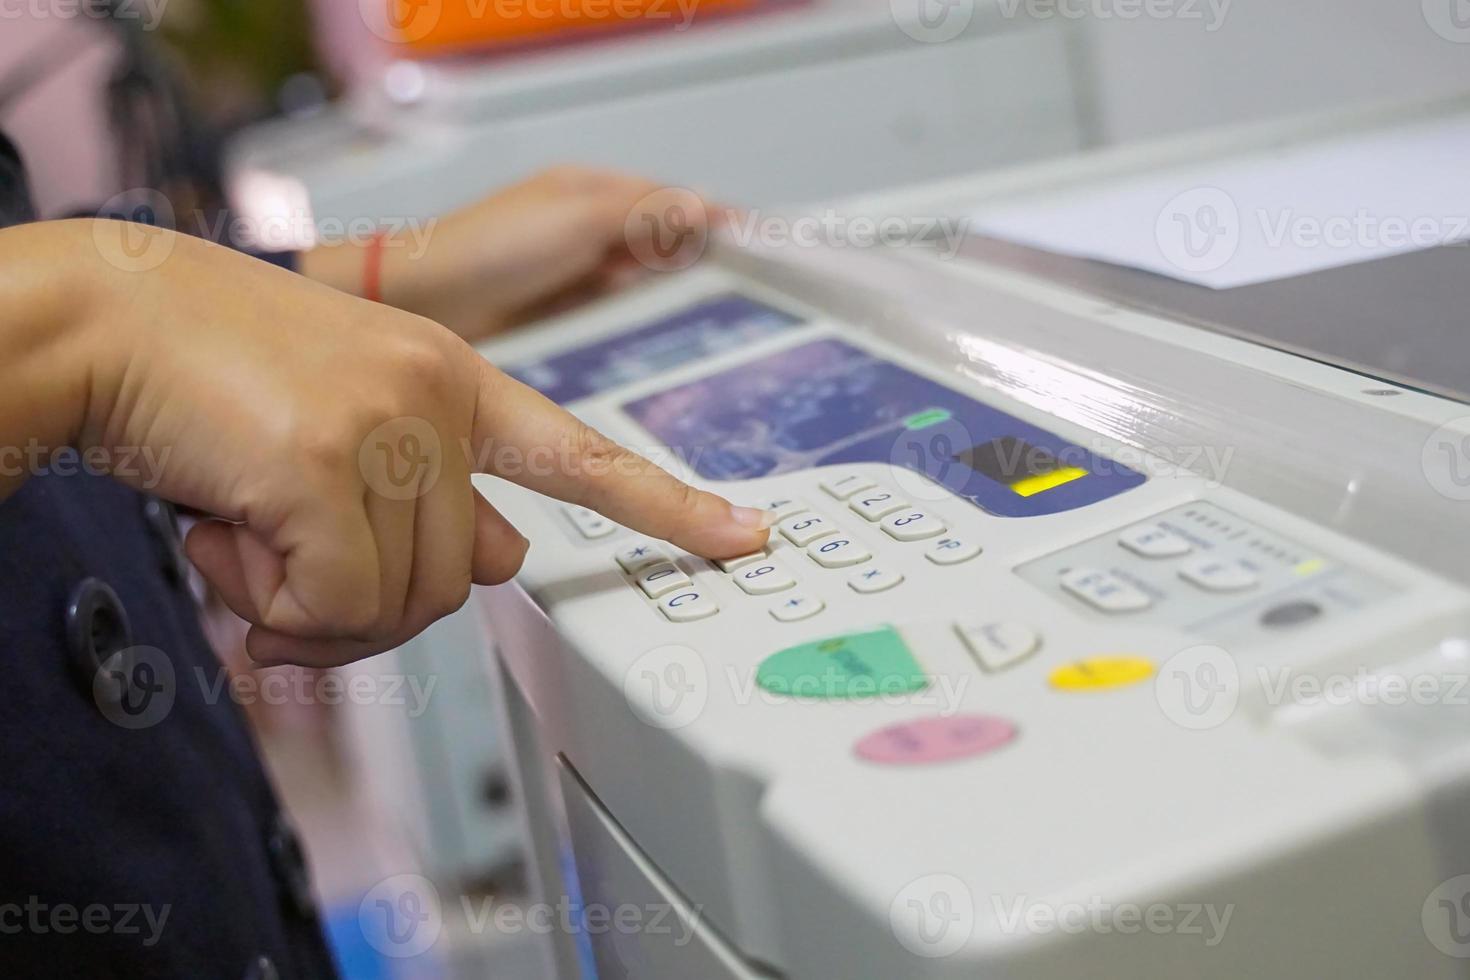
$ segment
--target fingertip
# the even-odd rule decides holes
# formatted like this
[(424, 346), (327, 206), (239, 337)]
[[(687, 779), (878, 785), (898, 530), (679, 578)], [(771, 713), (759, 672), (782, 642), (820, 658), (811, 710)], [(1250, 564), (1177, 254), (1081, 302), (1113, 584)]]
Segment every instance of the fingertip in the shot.
[(704, 506), (696, 507), (694, 518), (683, 532), (673, 538), (672, 543), (698, 556), (712, 559), (727, 558), (754, 552), (765, 546), (770, 536), (769, 529), (775, 521), (774, 515), (769, 512), (753, 508), (739, 507), (713, 494), (704, 494), (701, 499)]

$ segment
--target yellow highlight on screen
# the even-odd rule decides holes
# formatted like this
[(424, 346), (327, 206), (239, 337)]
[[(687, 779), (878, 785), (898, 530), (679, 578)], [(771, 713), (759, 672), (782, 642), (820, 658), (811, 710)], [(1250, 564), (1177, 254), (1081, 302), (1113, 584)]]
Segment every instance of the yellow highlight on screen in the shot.
[(1023, 497), (1029, 497), (1079, 479), (1088, 475), (1088, 471), (1077, 467), (1067, 467), (1047, 473), (1028, 477), (1010, 485), (1010, 490)]

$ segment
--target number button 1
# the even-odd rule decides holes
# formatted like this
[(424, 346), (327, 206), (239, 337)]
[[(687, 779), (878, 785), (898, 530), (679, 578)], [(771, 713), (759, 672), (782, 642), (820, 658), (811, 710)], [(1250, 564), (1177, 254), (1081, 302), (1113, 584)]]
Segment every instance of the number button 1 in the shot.
[(793, 587), (796, 583), (795, 577), (781, 565), (775, 562), (761, 562), (738, 570), (733, 575), (734, 582), (745, 592), (752, 595), (767, 595)]

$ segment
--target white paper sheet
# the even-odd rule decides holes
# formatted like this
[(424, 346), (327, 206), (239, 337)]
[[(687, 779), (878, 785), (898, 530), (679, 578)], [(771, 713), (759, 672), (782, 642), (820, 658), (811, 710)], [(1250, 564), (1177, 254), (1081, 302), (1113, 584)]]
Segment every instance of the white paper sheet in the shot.
[(1254, 284), (1470, 239), (1470, 118), (1421, 123), (1294, 147), (1271, 154), (1237, 157), (985, 208), (971, 216), (970, 231), (1052, 252), (1134, 267), (1217, 289)]

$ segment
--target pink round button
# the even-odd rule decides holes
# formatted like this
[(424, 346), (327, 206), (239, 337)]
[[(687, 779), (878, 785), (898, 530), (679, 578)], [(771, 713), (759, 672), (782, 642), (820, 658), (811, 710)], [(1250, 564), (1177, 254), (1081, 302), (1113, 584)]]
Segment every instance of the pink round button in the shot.
[(860, 758), (877, 763), (895, 765), (920, 765), (944, 762), (981, 755), (1005, 745), (1015, 737), (1017, 729), (1011, 722), (997, 717), (980, 715), (961, 715), (952, 717), (927, 719), (895, 725), (874, 732), (857, 743), (855, 751)]

